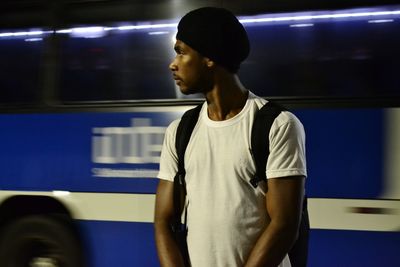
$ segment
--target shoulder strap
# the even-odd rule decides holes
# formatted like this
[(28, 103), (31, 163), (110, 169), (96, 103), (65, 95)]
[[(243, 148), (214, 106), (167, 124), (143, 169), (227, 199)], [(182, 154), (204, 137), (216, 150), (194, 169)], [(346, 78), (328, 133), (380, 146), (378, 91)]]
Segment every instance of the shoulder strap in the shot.
[(199, 114), (202, 107), (202, 103), (196, 107), (185, 112), (181, 119), (177, 129), (176, 136), (175, 145), (177, 153), (178, 159), (178, 172), (185, 173), (184, 162), (184, 155), (189, 141), (194, 128), (198, 120)]
[(255, 164), (256, 168), (256, 173), (254, 177), (249, 182), (256, 188), (259, 182), (267, 179), (266, 174), (266, 166), (269, 154), (269, 135), (270, 129), (276, 117), (285, 109), (275, 103), (271, 102), (267, 102), (256, 114), (253, 124), (251, 134), (251, 149)]
[(194, 128), (197, 122), (202, 105), (202, 103), (196, 107), (185, 112), (181, 119), (177, 129), (175, 140), (175, 145), (177, 153), (178, 161), (178, 171), (174, 179), (174, 192), (173, 197), (174, 209), (176, 225), (180, 225), (181, 220), (180, 220), (186, 194), (185, 173), (184, 155), (189, 141)]

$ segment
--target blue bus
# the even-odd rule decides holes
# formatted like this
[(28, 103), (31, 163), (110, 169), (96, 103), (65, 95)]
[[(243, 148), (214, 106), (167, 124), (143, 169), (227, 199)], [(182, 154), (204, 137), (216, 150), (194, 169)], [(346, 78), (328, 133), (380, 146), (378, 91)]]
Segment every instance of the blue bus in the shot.
[[(173, 46), (178, 16), (160, 19), (93, 22), (59, 23), (38, 26), (2, 27), (0, 32), (0, 267), (65, 267), (158, 266), (153, 230), (154, 202), (160, 153), (165, 129), (171, 121), (181, 116), (184, 111), (202, 101), (201, 96), (183, 97), (172, 78), (168, 66), (174, 55)], [(310, 267), (365, 266), (395, 266), (400, 245), (400, 79), (400, 5), (330, 10), (310, 10), (275, 13), (261, 12), (249, 15), (237, 14), (248, 31), (252, 47), (251, 53), (239, 72), (244, 85), (256, 94), (280, 103), (294, 112), (305, 125), (308, 169), (306, 188), (309, 204), (311, 230), (308, 261)]]

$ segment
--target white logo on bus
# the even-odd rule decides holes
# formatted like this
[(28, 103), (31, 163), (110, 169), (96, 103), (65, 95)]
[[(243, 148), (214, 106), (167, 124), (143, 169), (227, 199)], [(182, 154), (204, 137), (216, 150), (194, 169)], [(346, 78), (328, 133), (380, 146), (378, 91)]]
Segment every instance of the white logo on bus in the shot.
[(151, 126), (151, 119), (147, 118), (133, 118), (130, 127), (114, 127), (94, 128), (93, 131), (94, 136), (92, 142), (93, 146), (92, 153), (92, 161), (95, 163), (111, 164), (124, 163), (131, 163), (135, 164), (142, 163), (159, 163), (162, 145), (166, 127)]

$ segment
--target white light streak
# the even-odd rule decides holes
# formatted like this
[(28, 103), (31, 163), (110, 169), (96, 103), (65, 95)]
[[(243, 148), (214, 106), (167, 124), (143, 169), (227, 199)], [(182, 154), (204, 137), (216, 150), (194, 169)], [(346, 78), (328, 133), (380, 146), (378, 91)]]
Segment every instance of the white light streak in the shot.
[(303, 23), (305, 24), (293, 24), (289, 26), (291, 27), (297, 28), (306, 27), (310, 27), (314, 26), (314, 24), (308, 23), (309, 24)]
[(79, 33), (85, 33), (98, 32), (102, 32), (104, 31), (104, 27), (98, 26), (94, 27), (84, 27), (74, 28), (73, 27), (72, 32)]
[(72, 31), (72, 29), (64, 29), (60, 30), (57, 30), (56, 33), (58, 34), (62, 34), (71, 33)]
[(17, 37), (34, 36), (39, 36), (44, 34), (46, 32), (40, 31), (21, 31), (19, 32), (8, 32), (0, 33), (0, 38), (3, 37)]
[(239, 21), (244, 24), (261, 23), (287, 22), (294, 21), (300, 21), (323, 20), (329, 19), (350, 18), (374, 17), (383, 16), (393, 16), (400, 15), (400, 10), (396, 10), (392, 11), (386, 11), (364, 12), (358, 12), (336, 13), (330, 13), (332, 12), (318, 14), (314, 15), (282, 16), (270, 16), (258, 18), (248, 18), (240, 19)]
[(167, 31), (153, 31), (155, 32), (150, 32), (147, 34), (152, 35), (162, 35), (169, 34), (169, 32)]
[(369, 20), (368, 23), (387, 23), (395, 21), (392, 19), (381, 19), (379, 20)]
[(85, 27), (73, 28), (71, 33), (70, 33), (72, 37), (91, 38), (98, 38), (103, 37), (107, 34), (106, 33), (103, 26), (98, 26), (94, 27)]
[(42, 38), (28, 38), (23, 41), (28, 42), (34, 42), (41, 41), (44, 39)]
[[(242, 24), (273, 23), (295, 22), (289, 27), (306, 27), (313, 26), (312, 22), (336, 19), (367, 19), (369, 23), (376, 23), (393, 22), (400, 14), (400, 10), (374, 10), (370, 9), (370, 11), (364, 11), (350, 10), (339, 12), (338, 11), (310, 12), (306, 14), (303, 12), (287, 14), (267, 14), (259, 16), (247, 17), (242, 17), (238, 19)], [(41, 36), (48, 33), (69, 34), (73, 37), (86, 38), (97, 38), (105, 36), (107, 31), (124, 31), (147, 30), (159, 30), (172, 28), (176, 29), (177, 23), (158, 23), (153, 24), (131, 25), (126, 25), (114, 27), (97, 26), (93, 27), (81, 27), (65, 29), (61, 29), (54, 31), (42, 31), (40, 30), (26, 31), (6, 32), (0, 33), (0, 38), (24, 37), (35, 36)], [(164, 34), (164, 31), (157, 31), (148, 34)]]
[(131, 30), (135, 30), (152, 29), (157, 29), (172, 28), (176, 28), (177, 24), (178, 23), (164, 23), (162, 24), (153, 24), (135, 25), (129, 25), (116, 27), (116, 29), (122, 31)]

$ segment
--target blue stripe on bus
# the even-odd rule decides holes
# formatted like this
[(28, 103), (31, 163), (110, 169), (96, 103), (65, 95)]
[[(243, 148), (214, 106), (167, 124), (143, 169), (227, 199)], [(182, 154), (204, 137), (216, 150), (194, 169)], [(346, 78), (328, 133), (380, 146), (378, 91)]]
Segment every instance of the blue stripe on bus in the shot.
[[(330, 267), (347, 266), (352, 267), (361, 266), (365, 267), (388, 266), (394, 266), (398, 263), (397, 255), (400, 248), (400, 232), (382, 232), (360, 231), (330, 230), (321, 230), (313, 229), (310, 233), (308, 267)], [(145, 223), (109, 222), (99, 221), (79, 221), (83, 233), (87, 241), (92, 246), (86, 251), (86, 255), (90, 260), (90, 266), (100, 267), (121, 266), (159, 266), (156, 250), (154, 238), (153, 224)]]
[(310, 197), (349, 198), (374, 198), (379, 196), (383, 188), (384, 178), (383, 162), (384, 144), (384, 109), (335, 109), (333, 110), (298, 110), (294, 112), (305, 125), (308, 174), (306, 187), (307, 193)]
[(88, 244), (85, 255), (89, 261), (89, 266), (94, 267), (107, 267), (116, 266), (120, 267), (137, 266), (159, 266), (156, 250), (154, 238), (153, 224), (149, 223), (108, 222), (106, 221), (78, 221), (81, 231), (84, 236), (85, 240)]
[(359, 231), (329, 230), (317, 230), (313, 229), (310, 233), (309, 254), (308, 267), (366, 267), (389, 266), (399, 266), (398, 254), (400, 250), (400, 232), (381, 232)]
[[(0, 181), (3, 190), (27, 190), (40, 191), (59, 190), (93, 192), (121, 192), (154, 193), (156, 189), (157, 179), (147, 177), (137, 178), (97, 177), (93, 175), (93, 168), (140, 169), (157, 171), (158, 165), (154, 163), (142, 164), (101, 164), (92, 162), (93, 129), (97, 127), (131, 127), (132, 118), (146, 118), (151, 120), (152, 125), (165, 127), (180, 114), (175, 112), (150, 112), (146, 113), (102, 113), (34, 114), (0, 115), (0, 121), (2, 128), (0, 143), (3, 152), (0, 156)], [(379, 196), (384, 182), (383, 166), (384, 132), (384, 109), (336, 109), (334, 110), (295, 110), (294, 112), (302, 121), (306, 129), (308, 170), (307, 192), (310, 197), (353, 198), (373, 198)]]
[(131, 127), (132, 118), (147, 118), (151, 120), (153, 126), (160, 126), (165, 127), (179, 115), (173, 112), (154, 112), (152, 113), (104, 113), (48, 114), (26, 114), (0, 115), (0, 122), (2, 126), (0, 144), (3, 152), (0, 156), (0, 182), (3, 190), (23, 190), (40, 191), (59, 190), (93, 192), (121, 192), (154, 193), (156, 189), (157, 180), (148, 177), (138, 178), (105, 178), (93, 176), (92, 169), (101, 167), (106, 168), (125, 168), (148, 169), (157, 171), (159, 165), (154, 163), (142, 164), (98, 164), (92, 162), (92, 151), (93, 129), (97, 127)]

